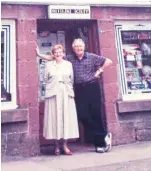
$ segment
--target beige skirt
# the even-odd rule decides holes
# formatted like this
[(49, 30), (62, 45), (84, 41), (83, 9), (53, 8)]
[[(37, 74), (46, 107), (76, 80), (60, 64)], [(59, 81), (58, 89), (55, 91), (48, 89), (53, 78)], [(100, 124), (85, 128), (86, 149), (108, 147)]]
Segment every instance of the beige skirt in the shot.
[(76, 110), (75, 101), (73, 97), (71, 97), (66, 93), (64, 84), (62, 83), (60, 83), (60, 87), (58, 90), (58, 94), (49, 98), (45, 99), (45, 104), (44, 121), (43, 136), (47, 139), (56, 139), (58, 140), (64, 138), (62, 139), (67, 139), (78, 138), (79, 136), (79, 131), (78, 127), (77, 114)]

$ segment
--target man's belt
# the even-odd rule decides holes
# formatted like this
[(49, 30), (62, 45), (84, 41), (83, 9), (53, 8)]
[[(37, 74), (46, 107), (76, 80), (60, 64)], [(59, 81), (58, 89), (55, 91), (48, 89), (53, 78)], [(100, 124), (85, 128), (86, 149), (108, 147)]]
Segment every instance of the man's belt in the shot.
[(87, 82), (80, 83), (76, 83), (75, 86), (84, 86), (96, 83), (97, 83), (99, 82), (95, 79), (96, 80), (92, 80)]

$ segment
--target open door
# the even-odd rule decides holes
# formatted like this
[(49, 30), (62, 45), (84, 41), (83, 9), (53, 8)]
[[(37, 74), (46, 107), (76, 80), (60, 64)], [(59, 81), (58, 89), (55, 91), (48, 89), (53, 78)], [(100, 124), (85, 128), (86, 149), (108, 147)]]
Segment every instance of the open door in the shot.
[[(60, 43), (64, 46), (66, 50), (66, 54), (71, 54), (72, 52), (72, 43), (75, 38), (81, 38), (85, 41), (86, 45), (86, 51), (93, 52), (99, 54), (98, 38), (97, 29), (97, 22), (93, 20), (37, 20), (37, 36), (38, 34), (37, 41), (39, 46), (40, 52), (41, 53), (46, 54), (50, 54), (51, 52), (51, 48), (54, 44), (59, 43)], [(44, 102), (45, 86), (43, 82), (43, 76), (45, 61), (39, 58), (38, 57), (39, 67), (39, 76), (40, 80), (39, 95), (39, 101), (40, 127), (40, 144), (43, 145), (50, 144), (54, 141), (44, 139), (43, 134), (43, 126), (44, 106)], [(85, 141), (85, 137), (83, 131), (83, 129), (80, 129), (80, 135), (81, 135), (80, 139), (82, 142)]]

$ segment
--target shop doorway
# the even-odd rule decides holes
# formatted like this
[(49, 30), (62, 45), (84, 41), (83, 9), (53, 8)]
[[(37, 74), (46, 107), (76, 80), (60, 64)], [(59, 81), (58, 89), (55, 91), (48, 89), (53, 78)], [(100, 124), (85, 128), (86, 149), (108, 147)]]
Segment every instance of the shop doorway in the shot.
[[(44, 54), (49, 54), (51, 51), (51, 47), (55, 44), (60, 42), (63, 46), (64, 44), (66, 54), (71, 54), (72, 52), (72, 41), (76, 38), (81, 38), (85, 41), (86, 45), (86, 51), (87, 51), (99, 54), (99, 48), (97, 26), (97, 21), (95, 20), (57, 20), (39, 19), (41, 20), (37, 20), (37, 42), (40, 49), (40, 52)], [(43, 126), (44, 106), (44, 92), (43, 73), (45, 61), (41, 59), (38, 59), (39, 66), (40, 84), (39, 91), (40, 99), (39, 103), (40, 119), (40, 144), (43, 145), (49, 144), (54, 141), (51, 141), (45, 140), (42, 135), (43, 130)], [(80, 129), (80, 133), (81, 135), (80, 139), (74, 141), (80, 141), (84, 142), (89, 141), (89, 135), (86, 130)]]

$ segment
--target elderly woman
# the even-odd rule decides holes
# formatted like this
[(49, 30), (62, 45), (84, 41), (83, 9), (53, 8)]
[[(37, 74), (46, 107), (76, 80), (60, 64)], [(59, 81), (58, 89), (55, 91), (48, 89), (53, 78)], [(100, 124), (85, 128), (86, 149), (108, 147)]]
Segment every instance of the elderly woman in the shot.
[(77, 115), (74, 98), (73, 83), (73, 71), (72, 64), (68, 61), (64, 60), (64, 50), (62, 45), (58, 44), (52, 48), (52, 53), (54, 58), (53, 60), (46, 63), (44, 76), (44, 80), (46, 84), (45, 101), (44, 123), (44, 129), (43, 134), (46, 139), (55, 139), (55, 154), (60, 156), (59, 140), (63, 139), (63, 146), (62, 146), (64, 154), (69, 155), (73, 154), (72, 153), (69, 149), (67, 145), (67, 139), (78, 138), (79, 136), (78, 123), (77, 119)]

